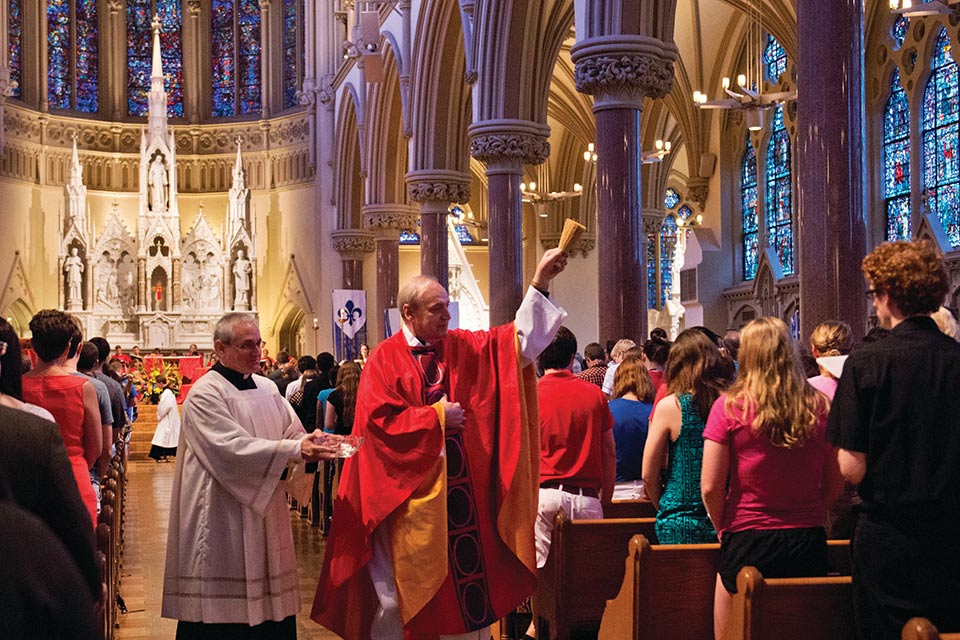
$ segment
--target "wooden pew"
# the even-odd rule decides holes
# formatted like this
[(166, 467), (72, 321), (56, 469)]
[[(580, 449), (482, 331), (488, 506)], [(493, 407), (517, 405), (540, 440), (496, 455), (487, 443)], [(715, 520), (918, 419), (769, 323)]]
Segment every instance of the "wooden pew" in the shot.
[(852, 640), (856, 637), (853, 621), (852, 584), (851, 576), (810, 577), (804, 578), (764, 578), (756, 567), (748, 566), (741, 569), (737, 577), (737, 593), (733, 598), (732, 608), (724, 640)]
[(930, 620), (921, 617), (917, 617), (909, 620), (902, 629), (902, 640), (960, 640), (960, 633), (939, 633), (937, 629)]
[(561, 510), (556, 516), (550, 551), (546, 564), (540, 572), (537, 588), (533, 595), (533, 611), (538, 618), (537, 635), (541, 640), (557, 638), (564, 640), (573, 638), (596, 637), (606, 600), (614, 596), (623, 576), (623, 560), (627, 541), (637, 533), (653, 538), (655, 520), (651, 518), (634, 518), (591, 520), (572, 520)]
[(713, 599), (720, 544), (652, 545), (647, 537), (637, 534), (629, 542), (622, 584), (616, 597), (608, 601), (602, 619), (599, 636), (601, 640), (622, 640), (630, 638), (641, 640), (663, 640), (713, 637)]
[(614, 501), (603, 507), (604, 515), (604, 519), (637, 518), (655, 518), (657, 514), (657, 510), (650, 500), (625, 500), (621, 501)]

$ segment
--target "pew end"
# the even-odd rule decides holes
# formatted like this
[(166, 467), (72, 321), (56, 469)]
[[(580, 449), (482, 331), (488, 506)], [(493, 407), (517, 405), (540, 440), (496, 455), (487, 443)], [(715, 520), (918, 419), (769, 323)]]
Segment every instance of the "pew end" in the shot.
[(724, 640), (852, 640), (856, 637), (853, 622), (852, 585), (851, 576), (837, 576), (766, 579), (756, 567), (748, 566), (741, 569), (737, 577), (737, 592), (734, 596)]
[(644, 535), (635, 535), (629, 542), (622, 585), (616, 597), (608, 601), (601, 621), (599, 640), (622, 640), (626, 638), (637, 640), (663, 640), (695, 638), (711, 638), (713, 634), (712, 606), (720, 544), (654, 545)]
[(916, 617), (910, 619), (903, 627), (901, 636), (902, 640), (960, 640), (960, 633), (939, 633), (935, 625), (928, 618)]

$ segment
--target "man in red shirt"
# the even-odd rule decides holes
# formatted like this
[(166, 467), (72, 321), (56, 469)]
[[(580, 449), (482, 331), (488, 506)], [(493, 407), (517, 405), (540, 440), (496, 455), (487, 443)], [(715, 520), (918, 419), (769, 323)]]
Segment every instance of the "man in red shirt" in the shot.
[[(537, 562), (538, 569), (545, 565), (550, 548), (555, 516), (561, 508), (573, 519), (603, 519), (602, 503), (610, 503), (615, 485), (616, 458), (612, 416), (608, 408), (605, 394), (595, 385), (580, 379), (570, 371), (577, 348), (576, 338), (570, 330), (561, 325), (552, 343), (539, 355), (538, 362), (544, 373), (537, 387), (540, 419), (540, 482), (538, 514), (535, 526)], [(532, 621), (526, 635), (536, 637), (534, 625)]]

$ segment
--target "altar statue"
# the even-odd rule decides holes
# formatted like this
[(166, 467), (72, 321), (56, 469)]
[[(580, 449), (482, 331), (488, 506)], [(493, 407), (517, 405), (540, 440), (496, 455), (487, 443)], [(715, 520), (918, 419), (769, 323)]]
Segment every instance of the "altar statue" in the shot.
[(166, 190), (168, 183), (167, 173), (161, 156), (158, 154), (150, 164), (148, 175), (148, 183), (150, 187), (151, 201), (151, 209), (154, 211), (166, 211)]
[(252, 266), (250, 261), (246, 259), (244, 250), (240, 249), (237, 253), (237, 257), (234, 263), (233, 270), (235, 281), (235, 287), (234, 310), (245, 310), (249, 309), (250, 303), (250, 278), (252, 271)]
[(64, 261), (64, 270), (66, 273), (67, 297), (66, 303), (68, 307), (77, 306), (82, 306), (82, 274), (84, 270), (84, 265), (82, 259), (78, 256), (78, 247), (71, 247), (70, 254)]

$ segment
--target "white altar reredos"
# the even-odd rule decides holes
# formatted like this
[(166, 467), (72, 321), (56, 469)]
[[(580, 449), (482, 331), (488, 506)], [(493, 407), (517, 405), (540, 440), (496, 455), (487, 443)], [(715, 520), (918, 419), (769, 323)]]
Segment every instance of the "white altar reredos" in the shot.
[(81, 319), (86, 336), (103, 335), (113, 344), (169, 349), (185, 349), (192, 343), (210, 349), (215, 322), (228, 310), (256, 312), (256, 265), (250, 211), (250, 193), (245, 183), (239, 139), (225, 224), (220, 238), (204, 216), (202, 205), (193, 224), (183, 236), (177, 196), (176, 152), (173, 132), (168, 128), (159, 39), (159, 24), (155, 19), (148, 125), (141, 133), (139, 210), (135, 232), (128, 231), (115, 207), (98, 235), (91, 224), (75, 138), (70, 177), (65, 189), (65, 205), (61, 214), (59, 287), (63, 308)]

